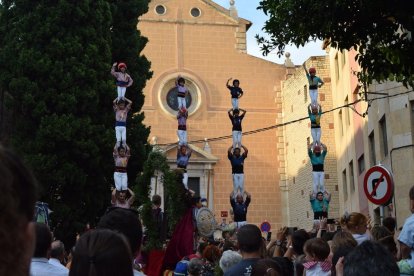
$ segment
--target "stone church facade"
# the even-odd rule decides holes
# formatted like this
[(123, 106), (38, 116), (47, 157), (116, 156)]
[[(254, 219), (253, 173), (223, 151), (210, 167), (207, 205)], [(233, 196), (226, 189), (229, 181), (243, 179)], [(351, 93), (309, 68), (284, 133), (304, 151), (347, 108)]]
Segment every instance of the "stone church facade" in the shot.
[[(143, 108), (146, 117), (145, 124), (151, 127), (151, 142), (166, 152), (171, 167), (175, 168), (177, 134), (176, 105), (173, 89), (175, 80), (179, 74), (185, 78), (191, 97), (191, 103), (188, 107), (189, 117), (187, 122), (188, 136), (193, 153), (188, 169), (190, 187), (209, 200), (209, 207), (215, 212), (218, 222), (221, 215), (230, 210), (229, 195), (233, 188), (230, 162), (227, 158), (227, 150), (232, 144), (231, 138), (217, 141), (208, 141), (212, 138), (231, 135), (231, 123), (226, 112), (231, 108), (230, 94), (225, 85), (228, 78), (236, 78), (240, 80), (240, 85), (245, 92), (244, 96), (240, 99), (240, 107), (247, 110), (243, 125), (243, 132), (270, 126), (280, 122), (281, 111), (281, 81), (285, 79), (287, 72), (286, 67), (246, 54), (246, 33), (251, 25), (249, 21), (238, 17), (236, 8), (232, 5), (226, 9), (209, 0), (154, 0), (150, 2), (148, 13), (140, 18), (138, 29), (150, 40), (142, 53), (151, 61), (153, 76), (147, 83), (145, 90), (145, 102)], [(281, 169), (283, 148), (279, 153), (278, 145), (283, 142), (281, 128), (244, 136), (242, 142), (249, 150), (248, 157), (245, 161), (245, 187), (252, 195), (252, 202), (248, 212), (248, 222), (258, 224), (266, 220), (270, 222), (273, 228), (281, 226), (282, 220), (282, 208), (279, 184)], [(163, 193), (158, 187), (157, 193)]]

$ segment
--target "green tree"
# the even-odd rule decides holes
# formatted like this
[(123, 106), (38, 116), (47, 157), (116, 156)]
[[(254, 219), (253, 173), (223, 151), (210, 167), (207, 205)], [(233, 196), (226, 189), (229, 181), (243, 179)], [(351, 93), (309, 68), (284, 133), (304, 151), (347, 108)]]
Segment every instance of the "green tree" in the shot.
[(2, 0), (0, 9), (0, 34), (1, 38), (0, 61), (0, 89), (6, 91), (8, 109), (13, 115), (13, 129), (11, 130), (10, 143), (31, 165), (41, 187), (41, 200), (50, 203), (56, 236), (68, 244), (75, 239), (74, 234), (82, 229), (86, 222), (94, 223), (109, 203), (113, 168), (112, 152), (113, 142), (113, 114), (111, 107), (113, 92), (112, 81), (108, 72), (111, 61), (111, 38), (110, 29), (111, 15), (109, 3), (103, 0), (59, 1), (45, 1), (25, 0), (18, 1)]
[(186, 196), (186, 192), (182, 183), (182, 173), (170, 170), (166, 157), (160, 150), (155, 149), (155, 150), (149, 153), (148, 158), (145, 162), (143, 172), (137, 179), (137, 183), (135, 191), (138, 196), (138, 198), (142, 204), (142, 208), (140, 212), (141, 217), (147, 230), (147, 235), (148, 241), (145, 249), (150, 250), (156, 248), (160, 249), (162, 246), (162, 242), (160, 239), (160, 234), (157, 230), (157, 226), (152, 217), (152, 203), (150, 199), (150, 194), (151, 180), (155, 174), (160, 174), (161, 181), (156, 184), (159, 186), (163, 184), (165, 196), (165, 216), (167, 217), (168, 225), (163, 225), (168, 227), (170, 236), (171, 235), (176, 225), (182, 217), (188, 205), (188, 199)]
[(258, 8), (264, 11), (269, 17), (263, 29), (269, 34), (271, 38), (257, 37), (258, 41), (262, 46), (263, 53), (267, 54), (276, 49), (278, 54), (282, 56), (286, 45), (291, 44), (302, 46), (308, 42), (317, 39), (330, 41), (331, 46), (341, 50), (355, 48), (358, 52), (356, 59), (362, 68), (359, 77), (362, 81), (370, 83), (374, 80), (381, 82), (387, 80), (395, 80), (411, 86), (414, 84), (414, 45), (412, 39), (412, 33), (414, 29), (414, 21), (412, 4), (406, 1), (389, 1), (367, 0), (354, 1), (344, 0), (318, 1), (306, 0), (262, 0)]
[[(142, 36), (140, 32), (137, 28), (138, 21), (138, 17), (144, 14), (148, 11), (148, 0), (109, 0), (113, 19), (111, 27), (112, 49), (112, 60), (115, 62), (126, 62), (129, 73), (134, 81), (133, 85), (127, 89), (126, 96), (133, 101), (131, 113), (132, 115), (128, 122), (127, 133), (127, 142), (131, 149), (132, 155), (129, 161), (128, 168), (128, 174), (131, 184), (136, 177), (139, 171), (142, 171), (143, 163), (146, 159), (147, 153), (149, 149), (147, 142), (150, 131), (151, 130), (143, 125), (144, 114), (140, 113), (144, 100), (143, 90), (147, 80), (151, 78), (152, 74), (150, 71), (150, 63), (145, 56), (140, 55), (148, 40), (147, 38)], [(115, 99), (116, 93), (116, 89), (114, 84), (113, 96)]]

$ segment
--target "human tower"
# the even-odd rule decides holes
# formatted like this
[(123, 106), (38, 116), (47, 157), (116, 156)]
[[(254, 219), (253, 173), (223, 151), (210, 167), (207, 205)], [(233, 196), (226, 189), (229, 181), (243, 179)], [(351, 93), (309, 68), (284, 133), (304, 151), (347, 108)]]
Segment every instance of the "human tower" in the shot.
[[(113, 191), (113, 205), (119, 207), (129, 208), (133, 198), (133, 192), (128, 187), (127, 165), (131, 154), (130, 149), (126, 141), (126, 125), (128, 112), (130, 111), (132, 105), (132, 101), (125, 97), (126, 89), (133, 84), (133, 80), (130, 75), (126, 71), (127, 67), (125, 63), (114, 63), (111, 69), (111, 75), (116, 78), (117, 96), (113, 101), (113, 107), (115, 115), (115, 132), (116, 142), (113, 151), (113, 156), (115, 165), (114, 176), (115, 189)], [(131, 195), (128, 201), (125, 199), (127, 190)]]
[(314, 215), (314, 220), (317, 220), (328, 217), (328, 213), (330, 198), (330, 194), (326, 191), (324, 183), (325, 174), (324, 173), (324, 162), (327, 152), (327, 146), (321, 142), (321, 129), (320, 122), (322, 114), (322, 108), (318, 100), (318, 90), (324, 83), (316, 74), (316, 69), (312, 66), (308, 71), (304, 63), (303, 67), (309, 83), (309, 91), (311, 102), (307, 109), (311, 125), (311, 130), (312, 142), (308, 146), (308, 153), (312, 166), (312, 179), (313, 185), (312, 190), (310, 193), (310, 200)]
[[(233, 141), (232, 145), (228, 150), (228, 157), (232, 164), (233, 186), (233, 193), (235, 197), (238, 194), (244, 195), (244, 174), (243, 170), (244, 160), (247, 156), (248, 149), (241, 143), (242, 139), (242, 121), (247, 111), (239, 108), (239, 98), (243, 96), (243, 90), (241, 89), (239, 80), (233, 80), (232, 86), (229, 83), (231, 79), (226, 82), (226, 86), (230, 91), (231, 96), (232, 108), (228, 110), (228, 115), (232, 123), (232, 133)], [(177, 159), (177, 168), (183, 171), (183, 184), (186, 189), (188, 189), (188, 180), (187, 167), (192, 151), (188, 146), (187, 133), (187, 125), (188, 113), (186, 101), (186, 97), (189, 92), (185, 85), (185, 79), (179, 75), (176, 80), (176, 84), (178, 108), (177, 117), (178, 125), (177, 134), (179, 141), (178, 140)], [(241, 155), (241, 149), (243, 149), (243, 153)]]
[[(321, 129), (320, 122), (322, 114), (322, 108), (318, 100), (318, 90), (324, 83), (316, 74), (316, 69), (312, 67), (308, 69), (303, 65), (309, 84), (309, 92), (311, 101), (307, 109), (311, 125), (311, 134), (313, 141), (308, 146), (308, 153), (312, 166), (312, 178), (313, 186), (310, 195), (310, 200), (314, 214), (314, 220), (323, 217), (327, 217), (330, 195), (325, 189), (324, 180), (324, 162), (327, 152), (327, 147), (321, 141)], [(132, 78), (126, 71), (127, 67), (125, 63), (114, 63), (111, 69), (111, 74), (116, 78), (117, 96), (113, 102), (113, 106), (115, 114), (115, 124), (116, 142), (113, 151), (115, 166), (114, 178), (115, 186), (114, 192), (124, 197), (127, 190), (133, 195), (132, 191), (128, 187), (127, 166), (131, 153), (126, 141), (126, 128), (127, 116), (133, 102), (125, 97), (126, 89), (133, 84)], [(227, 80), (226, 87), (230, 90), (232, 107), (227, 113), (232, 124), (232, 133), (233, 143), (228, 149), (228, 158), (231, 163), (232, 168), (233, 190), (231, 197), (235, 202), (243, 203), (243, 196), (249, 196), (244, 187), (244, 161), (247, 157), (248, 150), (242, 143), (242, 122), (246, 114), (246, 110), (239, 108), (239, 100), (244, 93), (240, 86), (240, 81), (236, 79), (232, 81), (232, 85), (228, 84), (233, 78)], [(184, 77), (178, 76), (175, 83), (176, 87), (178, 109), (176, 117), (178, 122), (177, 134), (178, 138), (177, 157), (176, 161), (177, 167), (183, 174), (182, 184), (189, 191), (187, 168), (192, 152), (188, 145), (187, 132), (187, 124), (188, 114), (186, 97), (189, 93)], [(124, 198), (120, 198), (119, 204), (127, 204)], [(246, 207), (244, 213), (248, 212)]]

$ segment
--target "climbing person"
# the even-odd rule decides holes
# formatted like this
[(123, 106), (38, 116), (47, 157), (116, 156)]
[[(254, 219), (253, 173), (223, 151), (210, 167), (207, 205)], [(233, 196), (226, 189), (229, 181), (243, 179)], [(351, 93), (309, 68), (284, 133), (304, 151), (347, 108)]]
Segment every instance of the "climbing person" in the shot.
[(186, 190), (187, 189), (188, 191), (188, 181), (187, 166), (193, 150), (189, 149), (186, 145), (182, 145), (177, 147), (177, 159), (176, 164), (177, 162), (177, 168), (183, 170), (183, 178), (182, 182)]

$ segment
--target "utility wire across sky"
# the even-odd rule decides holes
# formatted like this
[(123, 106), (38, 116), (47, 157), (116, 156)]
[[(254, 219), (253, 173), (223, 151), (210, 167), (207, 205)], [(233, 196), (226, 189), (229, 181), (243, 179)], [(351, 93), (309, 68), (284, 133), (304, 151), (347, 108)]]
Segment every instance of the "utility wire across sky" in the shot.
[[(345, 108), (349, 108), (357, 114), (362, 117), (364, 117), (368, 114), (368, 110), (371, 105), (373, 101), (389, 98), (395, 97), (410, 93), (414, 91), (414, 90), (409, 90), (407, 91), (391, 95), (382, 96), (371, 99), (359, 99), (353, 102), (337, 107), (331, 109), (321, 113), (324, 114), (329, 113), (339, 109)], [(305, 120), (309, 120), (309, 116), (304, 117), (293, 120), (287, 122), (274, 125), (270, 126), (249, 131), (243, 132), (243, 136), (250, 135), (270, 130), (274, 129), (295, 123)], [(368, 102), (367, 108), (365, 112), (361, 114), (361, 113), (356, 110), (355, 105), (362, 101)], [(213, 142), (222, 140), (231, 139), (233, 135), (226, 135), (224, 136), (220, 136), (212, 138), (207, 138), (208, 142)], [(198, 140), (193, 140), (188, 142), (188, 144), (204, 143), (206, 140), (204, 139), (200, 139)], [(178, 142), (172, 142), (174, 143), (158, 144), (156, 146), (169, 146), (176, 145)], [(378, 92), (391, 90), (389, 89), (379, 91)], [(362, 91), (360, 94), (364, 94)], [(369, 91), (367, 94), (369, 95)]]

